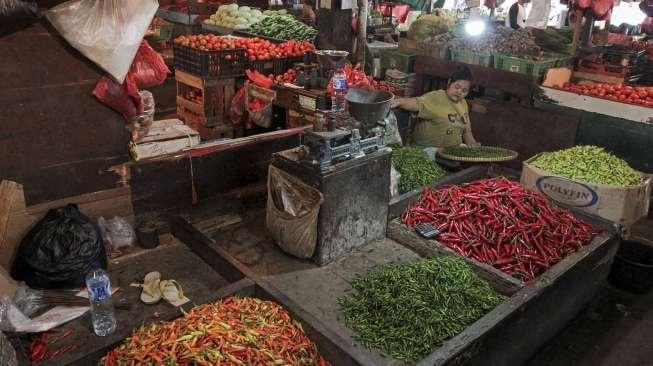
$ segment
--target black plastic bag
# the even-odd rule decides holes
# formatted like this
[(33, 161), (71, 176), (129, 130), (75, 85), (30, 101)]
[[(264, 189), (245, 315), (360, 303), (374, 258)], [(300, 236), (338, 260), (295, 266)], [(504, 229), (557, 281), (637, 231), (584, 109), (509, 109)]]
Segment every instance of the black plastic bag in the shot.
[(38, 12), (38, 8), (35, 2), (31, 2), (18, 0), (0, 0), (0, 22), (23, 20), (28, 19), (32, 19), (36, 18)]
[(81, 213), (76, 204), (69, 204), (63, 209), (51, 210), (31, 229), (21, 242), (12, 274), (15, 279), (25, 281), (30, 287), (39, 288), (58, 288), (83, 286), (86, 275), (94, 265), (106, 268), (107, 264), (106, 254), (101, 234), (98, 227), (87, 217)]

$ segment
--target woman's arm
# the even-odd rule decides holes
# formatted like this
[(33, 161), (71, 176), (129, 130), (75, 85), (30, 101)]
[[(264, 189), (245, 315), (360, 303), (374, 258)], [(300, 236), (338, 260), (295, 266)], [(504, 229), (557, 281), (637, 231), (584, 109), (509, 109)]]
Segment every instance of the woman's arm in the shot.
[(477, 147), (482, 145), (476, 141), (473, 135), (470, 126), (470, 128), (465, 129), (465, 131), (463, 135), (463, 142), (468, 146), (473, 147)]
[(397, 98), (393, 100), (392, 104), (392, 108), (399, 108), (412, 112), (419, 112), (419, 106), (417, 100), (417, 98)]

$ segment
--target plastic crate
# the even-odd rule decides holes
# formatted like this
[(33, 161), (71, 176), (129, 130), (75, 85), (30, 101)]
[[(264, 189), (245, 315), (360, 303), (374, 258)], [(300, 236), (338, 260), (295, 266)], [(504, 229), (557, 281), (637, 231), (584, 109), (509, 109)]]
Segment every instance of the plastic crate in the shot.
[(557, 60), (555, 67), (573, 67), (574, 65), (574, 57), (570, 56), (565, 56), (561, 55)]
[(455, 62), (468, 63), (466, 64), (478, 65), (487, 67), (491, 67), (493, 62), (493, 54), (487, 54), (466, 50), (459, 50), (451, 49), (451, 60)]
[(415, 58), (416, 54), (409, 52), (393, 50), (381, 50), (380, 55), (381, 69), (396, 69), (402, 72), (407, 73), (412, 73), (414, 69)]
[(395, 89), (395, 95), (402, 97), (411, 97), (415, 95), (416, 77), (415, 73), (408, 74), (401, 72), (397, 70), (387, 70), (385, 77), (385, 81)]
[(270, 60), (265, 60), (249, 61), (247, 64), (247, 69), (254, 70), (266, 76), (271, 75), (278, 75), (283, 74), (286, 70), (286, 59), (274, 59)]
[(184, 46), (174, 43), (173, 47), (175, 68), (201, 77), (207, 79), (233, 78), (244, 75), (246, 57), (244, 49), (238, 48), (229, 50), (209, 51), (203, 51)]
[(170, 41), (172, 37), (173, 29), (174, 25), (171, 23), (166, 24), (157, 24), (153, 26), (154, 33), (151, 37), (151, 39), (158, 42), (165, 41)]
[(449, 60), (450, 58), (450, 51), (448, 47), (443, 47), (432, 45), (430, 47), (425, 44), (424, 46), (423, 46), (426, 51), (428, 56), (438, 59), (443, 60)]
[(551, 57), (547, 59), (538, 61), (536, 60), (531, 60), (497, 54), (494, 54), (494, 67), (498, 69), (537, 76), (542, 76), (548, 69), (556, 67), (562, 58), (558, 57)]
[(285, 60), (284, 71), (283, 69), (284, 72), (289, 69), (294, 68), (294, 66), (296, 63), (300, 63), (304, 62), (304, 56), (298, 56), (294, 57), (290, 57), (283, 60)]

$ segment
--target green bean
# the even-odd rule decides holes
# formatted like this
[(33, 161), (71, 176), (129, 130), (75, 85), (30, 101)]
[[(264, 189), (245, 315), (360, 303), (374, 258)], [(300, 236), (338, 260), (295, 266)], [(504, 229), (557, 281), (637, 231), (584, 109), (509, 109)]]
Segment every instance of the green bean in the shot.
[(576, 146), (571, 148), (554, 152), (544, 153), (537, 157), (531, 164), (536, 167), (555, 174), (568, 178), (596, 184), (603, 184), (624, 187), (636, 185), (640, 184), (643, 180), (643, 175), (639, 172), (631, 168), (628, 163), (612, 154), (599, 147), (593, 146)]
[(355, 338), (367, 347), (377, 349), (397, 359), (412, 362), (416, 361), (424, 357), (445, 341), (458, 334), (501, 302), (505, 297), (497, 293), (483, 280), (478, 277), (462, 259), (451, 256), (445, 256), (406, 264), (392, 264), (374, 269), (366, 274), (356, 276), (351, 284), (354, 292), (347, 296), (337, 299), (343, 310), (345, 324), (356, 332)]
[(401, 194), (424, 186), (432, 183), (443, 177), (446, 173), (439, 165), (429, 158), (421, 148), (407, 147), (393, 149), (392, 160), (393, 166), (401, 175), (399, 182), (398, 189)]

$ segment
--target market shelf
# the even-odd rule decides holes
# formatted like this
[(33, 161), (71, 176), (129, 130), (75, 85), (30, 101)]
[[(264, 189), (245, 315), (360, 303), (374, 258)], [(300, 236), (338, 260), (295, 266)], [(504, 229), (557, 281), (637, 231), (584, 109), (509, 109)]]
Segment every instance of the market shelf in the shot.
[(540, 87), (544, 91), (544, 95), (554, 101), (560, 106), (568, 107), (572, 108), (605, 115), (617, 118), (646, 123), (651, 123), (653, 120), (653, 108), (608, 100), (547, 87)]

